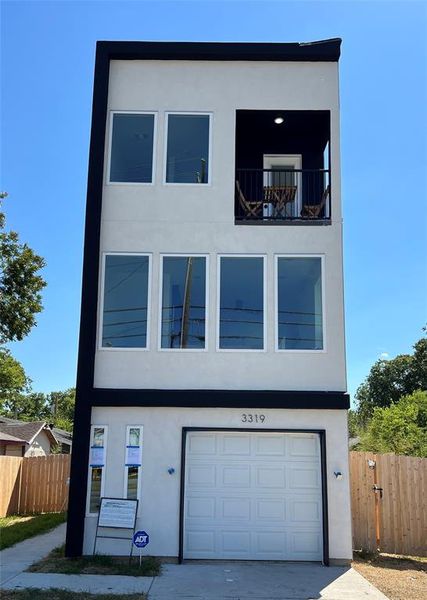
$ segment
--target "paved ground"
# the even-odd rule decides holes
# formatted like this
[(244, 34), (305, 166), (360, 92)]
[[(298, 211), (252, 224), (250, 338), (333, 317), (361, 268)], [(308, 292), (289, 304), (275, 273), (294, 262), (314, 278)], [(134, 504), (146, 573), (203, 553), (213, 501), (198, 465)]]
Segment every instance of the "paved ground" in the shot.
[(192, 562), (182, 565), (164, 565), (160, 578), (94, 575), (69, 575), (21, 572), (28, 566), (64, 542), (65, 524), (53, 531), (21, 543), (0, 553), (1, 575), (1, 587), (5, 589), (21, 589), (27, 587), (44, 588), (56, 587), (76, 591), (117, 594), (148, 592), (149, 600), (387, 600), (385, 596), (354, 570), (341, 567), (324, 567), (320, 565), (307, 563), (211, 562)]

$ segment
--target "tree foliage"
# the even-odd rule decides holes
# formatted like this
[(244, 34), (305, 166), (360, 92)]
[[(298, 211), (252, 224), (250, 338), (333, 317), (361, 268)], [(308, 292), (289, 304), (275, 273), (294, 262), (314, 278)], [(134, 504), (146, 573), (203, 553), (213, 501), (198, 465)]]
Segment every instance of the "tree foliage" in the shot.
[(427, 457), (427, 391), (417, 391), (412, 394), (403, 397), (397, 402), (385, 408), (378, 407), (374, 408), (373, 415), (362, 437), (359, 449), (379, 453), (392, 452), (398, 454)]
[(373, 365), (369, 374), (365, 380), (356, 391), (355, 397), (357, 404), (357, 419), (360, 426), (365, 427), (373, 416), (375, 408), (385, 408), (398, 401), (404, 396), (409, 395), (418, 390), (427, 390), (427, 338), (423, 337), (414, 344), (414, 351), (412, 355), (406, 354), (397, 356), (390, 360), (380, 359)]
[(4, 348), (0, 348), (0, 398), (1, 406), (6, 408), (9, 412), (14, 412), (13, 407), (14, 399), (22, 395), (24, 392), (29, 390), (31, 382), (27, 376), (20, 362), (13, 358), (9, 350)]
[(8, 195), (3, 192), (0, 196), (0, 342), (2, 344), (12, 341), (22, 340), (36, 323), (36, 316), (42, 309), (41, 291), (46, 284), (39, 272), (45, 265), (44, 259), (38, 255), (26, 244), (21, 242), (17, 233), (13, 231), (5, 232), (5, 216), (2, 210), (1, 201)]

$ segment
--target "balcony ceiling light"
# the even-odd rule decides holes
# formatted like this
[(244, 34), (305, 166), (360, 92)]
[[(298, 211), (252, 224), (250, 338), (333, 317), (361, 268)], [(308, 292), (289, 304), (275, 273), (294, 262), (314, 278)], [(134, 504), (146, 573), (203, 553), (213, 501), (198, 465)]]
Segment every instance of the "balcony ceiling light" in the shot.
[(274, 123), (279, 125), (283, 123), (284, 122), (284, 118), (280, 116), (278, 116), (274, 119)]

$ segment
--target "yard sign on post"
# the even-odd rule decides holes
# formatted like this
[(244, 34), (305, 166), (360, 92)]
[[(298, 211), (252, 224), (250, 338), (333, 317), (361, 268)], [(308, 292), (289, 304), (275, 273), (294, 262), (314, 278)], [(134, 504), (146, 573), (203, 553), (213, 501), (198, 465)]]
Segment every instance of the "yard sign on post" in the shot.
[(144, 531), (139, 531), (134, 534), (133, 539), (133, 544), (137, 547), (139, 548), (139, 565), (141, 568), (142, 555), (141, 550), (148, 545), (149, 541), (149, 535)]
[[(129, 558), (131, 558), (132, 552), (133, 535), (135, 530), (135, 526), (138, 508), (138, 500), (136, 499), (101, 498), (100, 509), (98, 514), (98, 518), (95, 538), (93, 550), (93, 554), (95, 554), (97, 539), (101, 538), (118, 539), (131, 541), (131, 548)], [(131, 530), (131, 537), (126, 537), (115, 535), (99, 535), (98, 528)]]

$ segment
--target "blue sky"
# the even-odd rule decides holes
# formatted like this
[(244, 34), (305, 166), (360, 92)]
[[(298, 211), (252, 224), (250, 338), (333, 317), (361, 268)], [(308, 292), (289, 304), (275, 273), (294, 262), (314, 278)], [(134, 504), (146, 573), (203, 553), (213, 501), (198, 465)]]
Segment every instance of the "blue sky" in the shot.
[(349, 390), (353, 393), (377, 358), (411, 351), (427, 319), (427, 166), (427, 4), (423, 2), (366, 2), (208, 1), (91, 1), (19, 2), (2, 0), (1, 7), (1, 129), (1, 188), (9, 192), (6, 208), (8, 223), (48, 262), (44, 274), (48, 284), (44, 294), (44, 310), (31, 334), (24, 341), (12, 345), (13, 354), (23, 363), (36, 391), (50, 391), (75, 385), (86, 183), (95, 45), (96, 40), (259, 41), (308, 41), (342, 36), (343, 41), (340, 65), (342, 156), (342, 192), (344, 207), (344, 237), (347, 358)]

